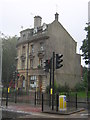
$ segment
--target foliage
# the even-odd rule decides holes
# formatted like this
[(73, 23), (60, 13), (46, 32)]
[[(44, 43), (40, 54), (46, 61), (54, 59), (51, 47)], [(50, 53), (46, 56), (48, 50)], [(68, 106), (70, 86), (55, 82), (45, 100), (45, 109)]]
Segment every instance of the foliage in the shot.
[(48, 84), (46, 87), (46, 93), (49, 94), (50, 86)]
[(89, 56), (90, 58), (89, 53), (89, 48), (90, 50), (89, 46), (90, 32), (90, 26), (86, 27), (85, 26), (85, 31), (87, 31), (86, 39), (83, 40), (82, 42), (83, 42), (81, 47), (80, 50), (81, 48), (83, 55), (82, 53), (83, 59), (84, 59), (86, 64), (89, 64)]
[(85, 88), (82, 81), (81, 83), (77, 83), (75, 86), (74, 91), (78, 92), (81, 91), (85, 91)]
[(84, 77), (85, 72), (86, 74), (87, 68), (87, 67), (82, 67), (82, 77)]
[(14, 37), (10, 37), (6, 39), (7, 38), (3, 38), (2, 45), (3, 43), (2, 50), (3, 48), (2, 59), (2, 80), (3, 86), (7, 86), (6, 85), (7, 82), (6, 82), (8, 79), (8, 83), (13, 77), (13, 71), (15, 71), (16, 67), (16, 63), (15, 59), (16, 55), (16, 49), (17, 37), (16, 36)]
[(83, 80), (83, 84), (86, 89), (88, 86), (88, 81), (87, 83), (88, 79), (87, 76), (88, 78), (88, 71), (86, 70), (85, 74), (84, 72)]
[[(63, 85), (62, 87), (59, 83), (58, 86), (55, 81), (54, 89), (55, 93), (59, 92), (58, 93), (64, 92), (68, 92), (70, 90), (69, 86), (65, 83), (64, 87)], [(49, 93), (49, 87), (50, 89), (49, 84), (46, 88), (46, 93)]]
[(84, 91), (79, 91), (81, 92), (77, 92), (77, 96), (81, 98), (86, 98), (87, 97), (87, 93)]
[(54, 86), (54, 91), (56, 94), (58, 86), (56, 82), (56, 81), (55, 79)]
[[(54, 85), (54, 91), (56, 94), (58, 87), (57, 89), (57, 84), (55, 80)], [(46, 87), (46, 93), (49, 93), (50, 87), (48, 84)], [(51, 86), (52, 88), (52, 85)]]
[(88, 77), (87, 79), (88, 75), (88, 71), (86, 67), (84, 67), (83, 70), (83, 77), (82, 75), (83, 78), (81, 83), (77, 83), (75, 87), (75, 91), (83, 91), (87, 90), (88, 86)]
[(68, 92), (70, 90), (68, 84), (67, 86), (66, 82), (64, 86), (61, 86), (59, 83), (58, 87), (57, 92)]

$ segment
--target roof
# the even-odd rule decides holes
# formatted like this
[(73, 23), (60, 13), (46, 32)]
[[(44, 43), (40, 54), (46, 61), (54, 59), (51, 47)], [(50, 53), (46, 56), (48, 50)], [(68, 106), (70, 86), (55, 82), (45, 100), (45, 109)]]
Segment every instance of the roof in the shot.
[(38, 18), (43, 19), (39, 16), (35, 16), (34, 18)]

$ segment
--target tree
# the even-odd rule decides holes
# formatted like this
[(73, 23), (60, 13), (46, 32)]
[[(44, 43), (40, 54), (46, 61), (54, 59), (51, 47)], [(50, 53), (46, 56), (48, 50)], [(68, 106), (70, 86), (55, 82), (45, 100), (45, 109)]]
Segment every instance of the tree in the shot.
[(86, 70), (85, 74), (84, 72), (83, 81), (84, 87), (87, 88), (88, 86), (88, 71)]
[(16, 49), (17, 37), (15, 36), (16, 37), (3, 38), (2, 41), (3, 46), (2, 47), (3, 51), (2, 56), (2, 82), (5, 87), (7, 82), (6, 83), (7, 79), (9, 83), (10, 81), (13, 77), (13, 72), (15, 71), (16, 67), (16, 63), (15, 58), (17, 54), (16, 53)]
[(88, 27), (85, 27), (85, 31), (87, 31), (86, 39), (82, 41), (84, 42), (83, 43), (80, 49), (81, 49), (83, 53), (82, 56), (84, 57), (85, 61), (85, 62), (88, 66), (88, 91), (90, 91), (90, 23), (88, 23)]
[(85, 31), (87, 31), (86, 39), (83, 40), (82, 42), (83, 42), (81, 47), (80, 50), (81, 48), (83, 55), (82, 53), (83, 58), (85, 61), (86, 65), (90, 64), (89, 63), (89, 60), (90, 56), (89, 51), (90, 47), (89, 49), (89, 43), (90, 39), (89, 41), (90, 37), (90, 26), (86, 27), (85, 26)]

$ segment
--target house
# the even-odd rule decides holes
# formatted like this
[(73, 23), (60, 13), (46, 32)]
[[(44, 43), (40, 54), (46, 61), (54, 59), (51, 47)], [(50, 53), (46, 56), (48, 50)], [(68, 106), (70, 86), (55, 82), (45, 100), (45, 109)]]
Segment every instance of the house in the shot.
[(43, 19), (39, 16), (35, 16), (34, 19), (34, 28), (30, 29), (26, 29), (20, 32), (20, 38), (18, 39), (17, 46), (17, 69), (20, 74), (20, 77), (18, 81), (22, 83), (17, 87), (23, 88), (22, 87), (35, 90), (38, 91), (45, 91), (46, 87), (49, 83), (49, 79), (50, 79), (49, 73), (46, 73), (43, 69), (43, 65), (44, 61), (51, 58), (53, 53), (54, 52), (58, 54), (63, 54), (63, 67), (60, 69), (55, 70), (55, 79), (58, 84), (62, 85), (66, 84), (69, 85), (70, 88), (73, 88), (77, 83), (81, 81), (81, 58), (80, 54), (77, 54), (76, 51), (77, 44), (73, 38), (72, 37), (61, 24), (58, 19), (59, 19), (59, 15), (57, 12), (55, 15), (55, 19), (52, 23), (48, 24), (45, 23), (41, 24), (42, 20)]

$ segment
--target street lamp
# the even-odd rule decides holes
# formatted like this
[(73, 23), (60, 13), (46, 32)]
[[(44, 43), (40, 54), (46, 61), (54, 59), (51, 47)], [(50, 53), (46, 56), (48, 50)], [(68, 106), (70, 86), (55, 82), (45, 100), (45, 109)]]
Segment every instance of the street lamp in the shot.
[[(0, 32), (0, 91), (2, 87), (2, 37), (4, 34)], [(0, 93), (0, 95), (1, 95), (1, 94)]]
[(0, 106), (1, 104), (2, 92), (2, 39), (3, 33), (0, 32)]
[[(1, 104), (2, 98), (2, 37), (3, 33), (0, 32), (0, 107), (2, 103)], [(2, 117), (2, 110), (0, 113), (0, 120)]]
[[(2, 38), (7, 38), (7, 36), (6, 36), (2, 33), (0, 31), (0, 98), (2, 98)], [(6, 100), (6, 106), (8, 106), (8, 74), (7, 75), (7, 87)], [(0, 104), (1, 106), (1, 102), (0, 100)], [(8, 70), (6, 71), (8, 72)]]

